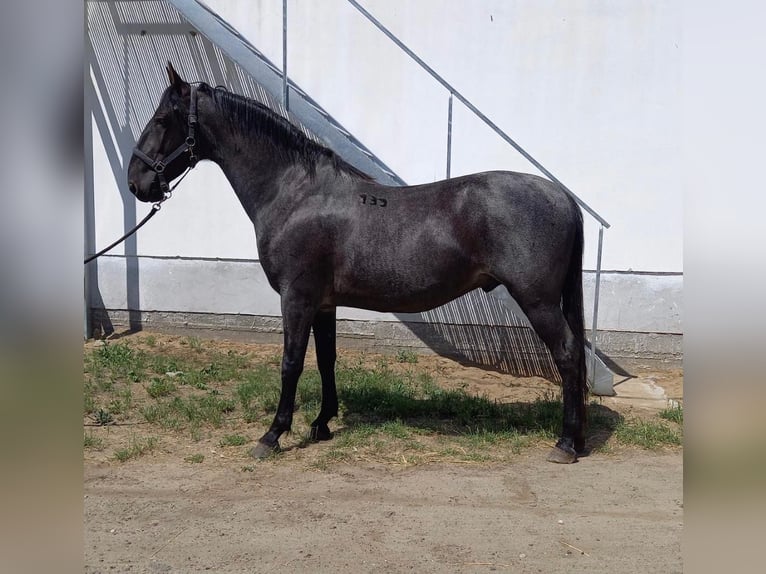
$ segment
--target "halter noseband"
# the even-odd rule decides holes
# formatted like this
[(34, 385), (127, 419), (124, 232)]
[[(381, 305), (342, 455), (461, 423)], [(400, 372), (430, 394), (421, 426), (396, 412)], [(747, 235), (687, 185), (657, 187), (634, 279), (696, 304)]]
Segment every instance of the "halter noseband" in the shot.
[(146, 163), (156, 174), (159, 185), (161, 190), (164, 195), (168, 196), (171, 190), (165, 178), (164, 173), (166, 167), (184, 152), (189, 151), (189, 165), (187, 171), (195, 167), (198, 159), (194, 152), (194, 146), (196, 145), (195, 132), (198, 123), (197, 114), (197, 85), (191, 85), (190, 106), (188, 120), (189, 129), (188, 134), (184, 142), (165, 158), (154, 160), (136, 146), (133, 150), (134, 155)]

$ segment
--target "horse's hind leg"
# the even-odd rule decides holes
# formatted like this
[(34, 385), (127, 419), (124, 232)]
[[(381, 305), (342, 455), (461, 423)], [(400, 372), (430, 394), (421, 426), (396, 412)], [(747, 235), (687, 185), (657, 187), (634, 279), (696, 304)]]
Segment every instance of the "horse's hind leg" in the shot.
[(580, 368), (583, 349), (578, 347), (576, 340), (558, 304), (536, 304), (522, 306), (534, 329), (549, 349), (562, 379), (563, 409), (563, 425), (562, 434), (555, 447), (548, 456), (548, 461), (560, 463), (571, 463), (576, 461), (578, 452), (584, 450), (585, 426), (585, 385), (584, 374)]
[(282, 387), (276, 415), (270, 428), (260, 439), (249, 453), (255, 458), (264, 458), (279, 449), (278, 439), (285, 432), (290, 430), (295, 406), (295, 398), (298, 380), (302, 373), (311, 325), (316, 310), (307, 300), (294, 298), (287, 298), (283, 296), (282, 301), (283, 326), (284, 334), (284, 346), (281, 377), (282, 381)]
[(313, 328), (318, 368), (321, 376), (322, 386), (322, 399), (320, 412), (315, 421), (311, 423), (310, 438), (316, 440), (330, 440), (333, 435), (328, 426), (327, 422), (338, 414), (338, 402), (335, 378), (336, 346), (336, 313), (334, 309), (330, 311), (318, 311), (314, 319)]

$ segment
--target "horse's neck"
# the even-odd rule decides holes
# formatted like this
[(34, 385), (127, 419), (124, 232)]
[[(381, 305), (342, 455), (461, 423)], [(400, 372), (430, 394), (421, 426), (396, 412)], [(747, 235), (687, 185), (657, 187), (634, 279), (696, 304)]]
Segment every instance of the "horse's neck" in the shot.
[(266, 143), (258, 136), (233, 127), (231, 122), (215, 117), (209, 125), (215, 126), (211, 132), (210, 159), (219, 165), (234, 190), (247, 214), (258, 230), (260, 216), (278, 191), (278, 182), (284, 172), (289, 166), (273, 147)]

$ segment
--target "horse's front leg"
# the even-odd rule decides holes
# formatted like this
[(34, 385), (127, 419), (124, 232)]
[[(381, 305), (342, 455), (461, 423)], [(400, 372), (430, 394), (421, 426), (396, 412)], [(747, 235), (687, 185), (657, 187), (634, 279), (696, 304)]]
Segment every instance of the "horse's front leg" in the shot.
[(311, 425), (310, 438), (316, 440), (330, 440), (333, 435), (328, 426), (327, 422), (338, 414), (338, 402), (335, 375), (336, 349), (336, 311), (333, 309), (329, 311), (318, 311), (314, 319), (313, 328), (317, 358), (317, 365), (321, 376), (322, 388), (322, 399), (320, 412), (316, 419)]
[(283, 433), (290, 430), (295, 406), (295, 399), (298, 380), (302, 373), (311, 325), (316, 309), (310, 302), (303, 298), (283, 296), (282, 301), (283, 327), (284, 333), (284, 347), (281, 372), (282, 386), (281, 393), (276, 415), (270, 428), (258, 441), (256, 445), (249, 453), (255, 458), (264, 458), (279, 450), (278, 440)]

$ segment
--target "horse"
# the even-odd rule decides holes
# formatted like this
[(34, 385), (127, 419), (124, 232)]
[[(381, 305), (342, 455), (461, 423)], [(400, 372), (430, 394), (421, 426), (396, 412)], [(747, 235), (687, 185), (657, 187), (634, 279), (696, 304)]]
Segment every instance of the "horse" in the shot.
[(168, 182), (186, 174), (200, 160), (212, 160), (221, 168), (253, 224), (260, 261), (270, 286), (280, 295), (284, 345), (281, 366), (281, 393), (274, 421), (249, 454), (262, 459), (279, 450), (279, 437), (291, 429), (296, 391), (312, 329), (321, 381), (321, 409), (310, 428), (309, 438), (320, 441), (334, 437), (327, 423), (339, 414), (335, 377), (336, 347), (336, 307), (345, 306), (384, 312), (422, 312), (440, 306), (478, 287), (488, 291), (502, 284), (507, 288), (549, 350), (562, 380), (563, 416), (562, 432), (547, 458), (554, 463), (573, 463), (584, 450), (587, 394), (582, 284), (583, 223), (580, 208), (562, 187), (535, 175), (503, 171), (483, 172), (420, 185), (395, 187), (381, 185), (327, 148), (309, 138), (286, 119), (256, 101), (201, 82), (185, 82), (168, 61), (169, 85), (135, 145), (127, 170), (128, 188), (142, 202), (159, 202), (168, 196)]

